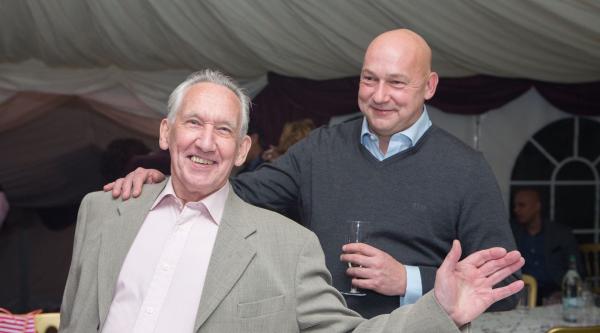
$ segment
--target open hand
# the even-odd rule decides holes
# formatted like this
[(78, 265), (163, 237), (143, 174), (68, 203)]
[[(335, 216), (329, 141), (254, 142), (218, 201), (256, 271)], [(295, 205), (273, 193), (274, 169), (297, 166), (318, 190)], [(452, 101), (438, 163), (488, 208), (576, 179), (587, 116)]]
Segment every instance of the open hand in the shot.
[(495, 302), (518, 292), (523, 288), (523, 281), (519, 280), (503, 287), (495, 288), (492, 287), (522, 267), (524, 263), (524, 259), (518, 251), (507, 252), (505, 249), (497, 247), (475, 252), (459, 262), (461, 254), (461, 248), (459, 240), (454, 240), (452, 247), (441, 266), (437, 271), (434, 292), (436, 299), (453, 320), (460, 327), (476, 318)]

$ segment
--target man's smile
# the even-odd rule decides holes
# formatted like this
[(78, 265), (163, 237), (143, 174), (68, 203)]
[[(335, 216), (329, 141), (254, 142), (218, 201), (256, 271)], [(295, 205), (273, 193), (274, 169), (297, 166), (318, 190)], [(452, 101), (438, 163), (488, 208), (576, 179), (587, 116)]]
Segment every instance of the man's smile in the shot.
[(191, 161), (195, 163), (195, 164), (210, 165), (215, 164), (216, 162), (211, 160), (205, 159), (195, 155), (191, 155), (190, 157)]

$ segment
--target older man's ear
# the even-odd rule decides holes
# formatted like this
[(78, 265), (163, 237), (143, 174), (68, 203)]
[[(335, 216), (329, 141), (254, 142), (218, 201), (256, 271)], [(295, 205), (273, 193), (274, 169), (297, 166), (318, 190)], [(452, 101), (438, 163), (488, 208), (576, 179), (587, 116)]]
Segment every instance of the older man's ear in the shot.
[(169, 131), (170, 129), (168, 120), (166, 118), (161, 121), (160, 128), (159, 147), (164, 150), (168, 150), (168, 137)]
[(235, 162), (234, 161), (235, 166), (241, 166), (245, 161), (248, 153), (250, 149), (252, 143), (252, 139), (247, 135), (245, 135), (241, 140), (240, 144), (238, 148), (238, 153)]

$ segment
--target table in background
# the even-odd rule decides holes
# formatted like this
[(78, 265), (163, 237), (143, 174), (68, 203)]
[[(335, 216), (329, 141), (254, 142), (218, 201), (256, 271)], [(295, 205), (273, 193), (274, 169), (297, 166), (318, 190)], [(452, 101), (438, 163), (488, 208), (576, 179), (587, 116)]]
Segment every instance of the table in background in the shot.
[(574, 323), (567, 322), (562, 319), (562, 311), (560, 303), (555, 305), (543, 306), (525, 310), (516, 310), (501, 312), (484, 313), (472, 323), (471, 332), (476, 333), (502, 333), (506, 332), (517, 333), (542, 333), (555, 326), (587, 326), (600, 325), (600, 308), (596, 307), (588, 307), (581, 311), (580, 319)]

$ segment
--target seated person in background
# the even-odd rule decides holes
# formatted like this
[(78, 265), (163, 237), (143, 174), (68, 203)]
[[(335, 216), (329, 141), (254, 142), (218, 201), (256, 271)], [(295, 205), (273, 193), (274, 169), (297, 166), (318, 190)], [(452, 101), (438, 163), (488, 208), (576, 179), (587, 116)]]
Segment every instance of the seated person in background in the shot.
[(285, 153), (291, 146), (307, 136), (315, 127), (314, 123), (310, 118), (305, 118), (297, 121), (286, 122), (280, 136), (278, 146), (272, 146), (263, 153), (263, 159), (270, 162), (274, 160)]
[(250, 139), (247, 135), (249, 99), (231, 79), (218, 72), (206, 70), (192, 75), (175, 89), (169, 100), (169, 115), (161, 122), (159, 143), (162, 149), (170, 149), (172, 177), (158, 184), (149, 185), (140, 197), (126, 202), (113, 199), (110, 193), (97, 192), (86, 196), (81, 204), (71, 265), (61, 308), (61, 332), (68, 332), (349, 332), (455, 332), (474, 319), (493, 303), (517, 292), (524, 286), (520, 280), (503, 287), (492, 287), (524, 265), (519, 252), (496, 247), (475, 252), (459, 262), (461, 251), (460, 243), (454, 239), (450, 251), (437, 271), (434, 288), (415, 303), (367, 321), (345, 306), (343, 297), (331, 284), (331, 276), (326, 268), (323, 251), (315, 234), (280, 215), (245, 203), (234, 192), (227, 180), (233, 166), (242, 164), (250, 147)]
[(570, 229), (560, 224), (543, 219), (541, 215), (541, 202), (539, 192), (533, 189), (520, 189), (514, 195), (514, 213), (516, 222), (512, 226), (518, 250), (522, 253), (526, 261), (521, 273), (532, 275), (536, 278), (538, 285), (538, 305), (541, 305), (544, 298), (549, 299), (561, 298), (556, 293), (560, 294), (562, 279), (569, 267), (569, 258), (572, 254), (578, 259), (578, 252), (577, 243)]
[(1, 185), (0, 186), (0, 228), (1, 228), (8, 213), (10, 209), (10, 206), (7, 198)]

